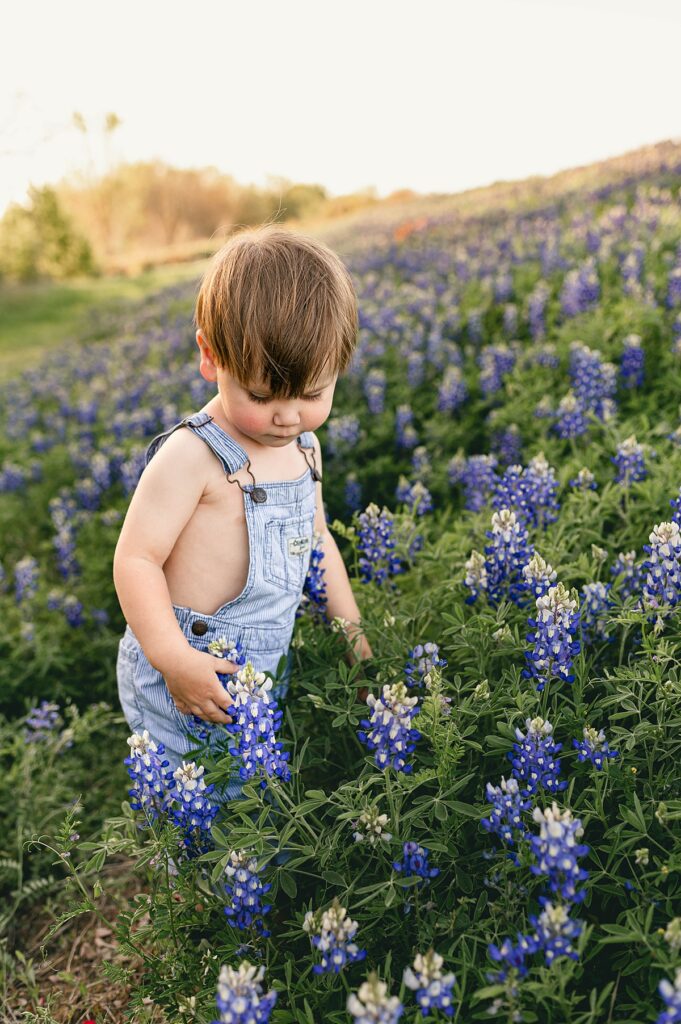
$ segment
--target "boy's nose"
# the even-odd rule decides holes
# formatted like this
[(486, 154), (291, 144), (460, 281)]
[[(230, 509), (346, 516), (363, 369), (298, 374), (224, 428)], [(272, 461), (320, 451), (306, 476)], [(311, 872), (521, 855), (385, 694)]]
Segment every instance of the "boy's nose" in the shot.
[(274, 413), (273, 421), (275, 426), (285, 428), (293, 427), (298, 425), (300, 421), (299, 413), (295, 410), (291, 410), (289, 411)]

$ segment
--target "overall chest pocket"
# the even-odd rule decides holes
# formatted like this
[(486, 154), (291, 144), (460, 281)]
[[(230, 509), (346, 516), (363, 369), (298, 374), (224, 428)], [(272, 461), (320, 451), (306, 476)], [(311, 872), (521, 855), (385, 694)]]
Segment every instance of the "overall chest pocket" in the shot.
[(301, 592), (309, 565), (312, 546), (314, 515), (314, 508), (308, 513), (303, 513), (287, 518), (270, 520), (266, 523), (265, 536), (265, 575), (268, 580), (283, 589), (293, 592)]

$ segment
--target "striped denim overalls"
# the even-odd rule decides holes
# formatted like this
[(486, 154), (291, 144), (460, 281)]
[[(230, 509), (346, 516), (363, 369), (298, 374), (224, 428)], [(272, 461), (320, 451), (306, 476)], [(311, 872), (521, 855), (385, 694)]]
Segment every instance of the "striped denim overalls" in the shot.
[[(295, 480), (246, 484), (229, 480), (242, 489), (250, 550), (248, 576), (242, 592), (211, 615), (189, 607), (172, 605), (179, 625), (190, 645), (207, 652), (209, 642), (223, 636), (240, 644), (256, 669), (275, 678), (280, 658), (288, 657), (284, 672), (271, 692), (280, 705), (288, 690), (290, 671), (289, 646), (312, 550), (315, 509), (315, 483), (319, 476), (314, 465), (313, 434), (304, 431), (296, 441), (309, 468)], [(117, 673), (119, 699), (130, 728), (138, 733), (147, 728), (152, 740), (164, 742), (165, 755), (173, 768), (190, 759), (201, 742), (190, 735), (192, 716), (178, 711), (161, 673), (150, 664), (132, 630), (127, 626), (118, 648)], [(220, 461), (227, 477), (245, 466), (250, 474), (250, 462), (245, 451), (204, 412), (188, 417), (152, 440), (147, 451), (146, 464), (171, 433), (186, 425), (207, 444)], [(209, 726), (210, 739), (203, 742), (212, 753), (231, 739), (222, 725)], [(242, 792), (237, 763), (229, 784), (221, 791), (222, 799), (236, 799)]]

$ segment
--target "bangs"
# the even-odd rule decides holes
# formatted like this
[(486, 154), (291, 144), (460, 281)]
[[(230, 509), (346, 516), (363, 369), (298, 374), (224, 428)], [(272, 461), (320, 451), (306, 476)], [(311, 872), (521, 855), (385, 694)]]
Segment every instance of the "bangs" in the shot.
[(349, 364), (357, 342), (358, 322), (357, 299), (349, 273), (338, 256), (317, 240), (269, 226), (239, 232), (219, 251), (202, 281), (194, 317), (220, 365), (225, 366), (242, 385), (252, 387), (256, 381), (275, 398), (298, 397), (314, 389), (329, 376), (341, 374)]

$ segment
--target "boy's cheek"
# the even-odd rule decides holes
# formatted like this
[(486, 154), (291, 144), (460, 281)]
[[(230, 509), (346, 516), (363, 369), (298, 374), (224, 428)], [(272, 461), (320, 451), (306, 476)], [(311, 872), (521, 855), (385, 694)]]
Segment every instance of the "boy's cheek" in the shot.
[(270, 425), (270, 420), (265, 418), (260, 414), (246, 411), (239, 414), (239, 422), (240, 428), (246, 432), (255, 434), (265, 432), (266, 427)]

